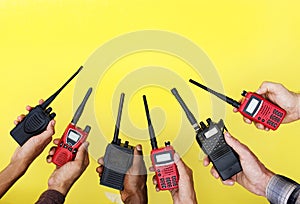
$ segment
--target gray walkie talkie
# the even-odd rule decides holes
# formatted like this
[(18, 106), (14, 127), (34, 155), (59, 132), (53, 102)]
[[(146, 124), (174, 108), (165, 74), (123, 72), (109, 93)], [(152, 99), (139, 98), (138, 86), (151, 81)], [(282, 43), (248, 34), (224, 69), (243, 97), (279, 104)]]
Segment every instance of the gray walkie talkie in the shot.
[(121, 143), (121, 139), (118, 138), (122, 111), (124, 100), (125, 95), (126, 94), (122, 93), (120, 99), (117, 119), (115, 127), (114, 137), (112, 143), (107, 146), (104, 157), (104, 167), (102, 175), (100, 179), (100, 184), (109, 187), (119, 190), (123, 190), (124, 186), (123, 186), (125, 174), (132, 164), (133, 158), (134, 147), (129, 145), (129, 141), (125, 141), (125, 143)]
[(239, 157), (235, 151), (226, 143), (224, 136), (224, 130), (228, 131), (227, 130), (222, 119), (217, 123), (213, 122), (209, 117), (207, 120), (208, 125), (205, 125), (201, 120), (200, 127), (194, 116), (190, 111), (180, 96), (177, 90), (174, 87), (171, 91), (185, 112), (189, 121), (192, 125), (196, 132), (196, 139), (200, 147), (209, 158), (213, 164), (215, 168), (219, 174), (222, 180), (226, 180), (230, 178), (242, 170), (241, 163), (240, 165)]

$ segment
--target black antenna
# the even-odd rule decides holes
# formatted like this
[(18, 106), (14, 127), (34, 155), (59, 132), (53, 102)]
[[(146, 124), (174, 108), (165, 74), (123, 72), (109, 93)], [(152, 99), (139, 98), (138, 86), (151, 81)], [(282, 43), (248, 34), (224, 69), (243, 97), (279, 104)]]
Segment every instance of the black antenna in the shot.
[(80, 117), (81, 116), (87, 101), (92, 91), (92, 88), (89, 88), (83, 100), (76, 111), (73, 118), (71, 122), (72, 123), (75, 125), (76, 125)]
[(172, 94), (173, 94), (183, 109), (189, 121), (197, 133), (200, 129), (200, 126), (199, 126), (197, 121), (194, 116), (188, 108), (186, 104), (185, 104), (183, 100), (176, 89), (177, 88), (172, 88), (174, 89), (171, 89)]
[(158, 148), (156, 139), (154, 130), (152, 125), (150, 116), (148, 107), (147, 100), (145, 95), (143, 95), (143, 98), (145, 110), (148, 123), (148, 128), (150, 136), (150, 140), (152, 149), (156, 149)]
[(217, 92), (199, 83), (191, 79), (190, 78), (189, 82), (209, 92), (216, 96), (222, 100), (228, 103), (234, 107), (237, 108), (239, 108), (241, 104), (237, 101), (220, 93)]
[(117, 119), (115, 126), (115, 130), (113, 139), (112, 143), (114, 144), (118, 144), (119, 139), (118, 141), (119, 130), (121, 118), (123, 106), (125, 94), (123, 93), (121, 93), (119, 105)]
[(63, 89), (78, 73), (82, 70), (83, 66), (81, 66), (68, 80), (62, 87), (51, 96), (42, 104), (41, 103), (41, 108), (44, 109), (46, 109), (50, 104)]

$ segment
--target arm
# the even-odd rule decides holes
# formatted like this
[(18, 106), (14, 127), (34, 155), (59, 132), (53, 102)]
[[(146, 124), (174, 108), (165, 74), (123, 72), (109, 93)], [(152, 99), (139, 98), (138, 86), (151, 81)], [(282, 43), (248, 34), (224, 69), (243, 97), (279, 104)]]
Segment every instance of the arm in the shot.
[[(137, 203), (144, 204), (148, 203), (147, 188), (146, 181), (147, 183), (147, 172), (143, 158), (142, 147), (141, 145), (137, 145), (134, 150), (134, 156), (132, 165), (128, 170), (125, 176), (124, 181), (124, 188), (120, 193), (122, 201), (126, 204), (133, 204)], [(100, 165), (96, 170), (99, 174), (99, 176), (101, 176), (103, 171), (103, 167), (104, 163), (103, 158), (102, 156), (98, 161)]]
[[(256, 92), (261, 95), (278, 105), (285, 110), (286, 110), (287, 113), (283, 121), (283, 123), (289, 123), (298, 120), (300, 117), (300, 94), (295, 93), (290, 91), (281, 84), (277, 83), (269, 82), (263, 82), (260, 87)], [(255, 124), (258, 129), (263, 129), (268, 130), (268, 128), (265, 128), (262, 124), (256, 123)], [(250, 124), (253, 122), (245, 117), (244, 120), (246, 123)], [(234, 108), (234, 112), (238, 112), (236, 108)]]
[[(179, 156), (177, 152), (174, 155), (174, 160), (176, 164), (178, 171), (179, 174), (178, 189), (174, 189), (170, 191), (173, 201), (174, 204), (188, 203), (193, 204), (197, 204), (197, 200), (196, 195), (194, 188), (193, 177), (193, 173), (191, 169), (187, 166)], [(153, 176), (153, 184), (157, 186), (156, 176)], [(153, 167), (150, 167), (150, 171), (154, 171)], [(156, 187), (156, 191), (160, 191), (158, 187)]]
[[(55, 122), (53, 119), (48, 125), (46, 130), (42, 133), (29, 139), (23, 146), (17, 148), (14, 153), (8, 166), (0, 172), (0, 199), (4, 195), (19, 178), (24, 175), (26, 171), (30, 165), (35, 159), (35, 158), (41, 154), (45, 147), (49, 144), (52, 139), (52, 135), (54, 134), (54, 130)], [(17, 125), (26, 115), (20, 115), (14, 123)], [(28, 106), (25, 108), (29, 111), (32, 107)]]

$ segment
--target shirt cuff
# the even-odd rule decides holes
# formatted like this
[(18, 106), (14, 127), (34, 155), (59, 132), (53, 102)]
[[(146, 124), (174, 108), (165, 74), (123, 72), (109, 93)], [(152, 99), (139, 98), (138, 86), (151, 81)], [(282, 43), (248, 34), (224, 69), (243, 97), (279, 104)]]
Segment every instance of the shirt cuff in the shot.
[(39, 199), (36, 203), (37, 204), (63, 204), (65, 200), (65, 196), (59, 192), (55, 190), (48, 190), (44, 192), (43, 192)]
[(292, 193), (297, 186), (297, 183), (288, 178), (285, 177), (280, 175), (274, 175), (270, 180), (267, 186), (266, 191), (266, 196), (270, 203), (277, 204), (287, 204), (289, 198)]

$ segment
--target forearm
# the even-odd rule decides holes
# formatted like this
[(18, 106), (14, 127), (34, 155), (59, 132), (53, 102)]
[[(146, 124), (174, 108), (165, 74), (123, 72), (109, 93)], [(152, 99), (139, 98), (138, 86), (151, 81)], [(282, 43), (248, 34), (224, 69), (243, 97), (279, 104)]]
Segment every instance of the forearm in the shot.
[(11, 163), (4, 169), (0, 172), (0, 198), (2, 198), (2, 197), (10, 188), (26, 171), (28, 167), (20, 162), (14, 162), (16, 163)]

